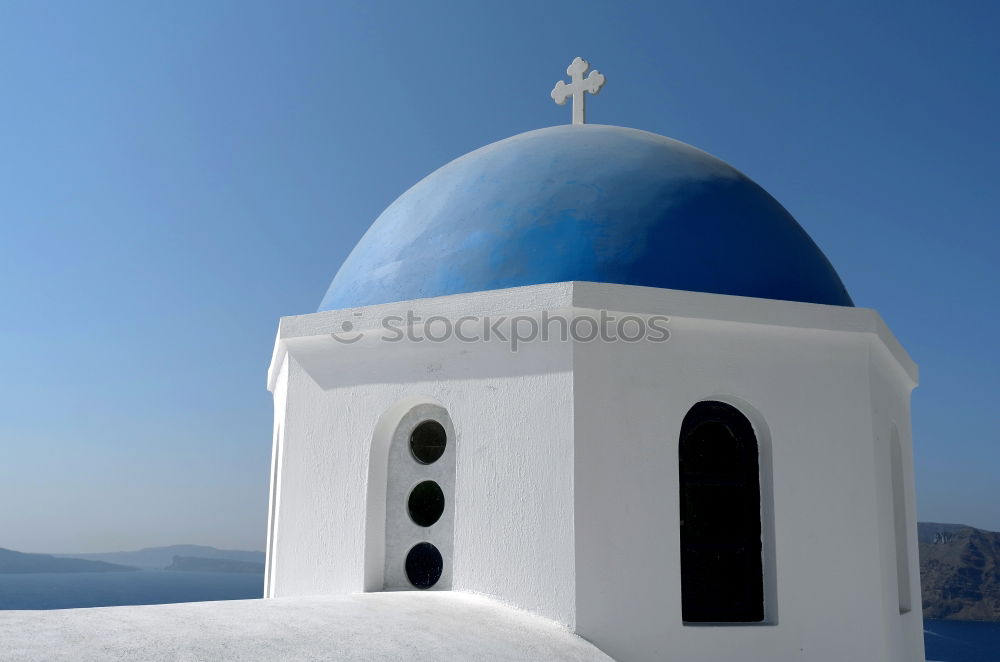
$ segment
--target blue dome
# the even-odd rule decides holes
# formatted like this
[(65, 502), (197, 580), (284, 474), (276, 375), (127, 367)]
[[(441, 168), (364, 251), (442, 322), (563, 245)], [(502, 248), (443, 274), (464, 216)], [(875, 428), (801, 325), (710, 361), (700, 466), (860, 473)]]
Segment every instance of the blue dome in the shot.
[(478, 149), (440, 168), (404, 193), (380, 215), (340, 268), (318, 310), (329, 310), (520, 286), (569, 281), (591, 281), (846, 306), (854, 305), (830, 262), (792, 216), (762, 188), (724, 162), (686, 144), (643, 131), (602, 125), (565, 125), (524, 133)]

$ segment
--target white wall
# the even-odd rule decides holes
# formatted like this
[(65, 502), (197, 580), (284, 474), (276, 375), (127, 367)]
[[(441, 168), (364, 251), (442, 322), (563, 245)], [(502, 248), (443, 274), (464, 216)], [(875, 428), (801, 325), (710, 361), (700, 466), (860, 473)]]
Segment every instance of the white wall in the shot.
[[(875, 462), (871, 374), (882, 376), (879, 390), (906, 399), (913, 382), (875, 333), (769, 323), (765, 315), (750, 323), (720, 320), (722, 309), (694, 319), (679, 305), (671, 320), (672, 339), (665, 344), (588, 343), (575, 347), (574, 372), (576, 447), (577, 631), (617, 660), (728, 660), (923, 660), (919, 609), (901, 618), (896, 604), (895, 565), (887, 563), (886, 540), (891, 542), (892, 522), (883, 520), (882, 498), (889, 493), (889, 473)], [(762, 496), (773, 490), (773, 506), (763, 506), (766, 549), (768, 523), (773, 527), (774, 556), (765, 560), (765, 576), (773, 572), (772, 594), (767, 605), (767, 624), (722, 626), (684, 625), (681, 620), (677, 441), (682, 420), (691, 406), (700, 400), (720, 400), (735, 405), (754, 423), (762, 449), (771, 453), (770, 462), (762, 461)], [(647, 312), (670, 312), (669, 302), (607, 296), (605, 305)], [(844, 319), (874, 313), (823, 307), (831, 326), (851, 329)], [(600, 290), (587, 294), (588, 304), (601, 299)], [(884, 362), (875, 366), (869, 357), (876, 351)], [(891, 591), (892, 610), (885, 605)]]
[(281, 456), (283, 432), (286, 416), (286, 402), (288, 375), (287, 366), (287, 357), (283, 357), (275, 372), (275, 379), (270, 385), (273, 394), (274, 416), (272, 435), (272, 452), (269, 491), (268, 524), (266, 550), (266, 562), (264, 582), (264, 597), (273, 597), (273, 570), (276, 558), (275, 550), (278, 524), (277, 520), (278, 504), (280, 496)]
[[(878, 494), (879, 540), (882, 569), (883, 617), (886, 629), (890, 632), (888, 660), (924, 660), (924, 649), (922, 611), (917, 534), (911, 422), (910, 417), (910, 396), (912, 384), (887, 352), (873, 345), (869, 367), (872, 402), (872, 419), (876, 469), (882, 480)], [(905, 554), (908, 560), (910, 608), (909, 613), (900, 613), (897, 568), (897, 556), (891, 473), (891, 450), (893, 428), (897, 430), (901, 455), (906, 531)]]
[[(378, 421), (408, 402), (437, 402), (453, 420), (457, 441), (453, 589), (482, 593), (568, 625), (618, 659), (922, 660), (920, 601), (908, 615), (898, 613), (889, 479), (877, 433), (895, 420), (904, 439), (913, 595), (919, 597), (908, 402), (917, 370), (874, 311), (643, 288), (577, 283), (530, 287), (283, 319), (269, 380), (278, 398), (282, 366), (287, 360), (287, 402), (278, 475), (275, 541), (268, 563), (275, 596), (351, 592), (376, 587), (382, 540), (372, 533), (371, 518), (384, 518), (383, 474), (368, 463)], [(720, 399), (741, 408), (755, 425), (762, 450), (765, 540), (775, 544), (765, 549), (769, 625), (684, 626), (680, 619), (677, 438), (682, 418), (695, 401)], [(502, 343), (385, 344), (374, 341), (380, 317), (406, 309), (451, 316), (548, 310), (606, 310), (670, 315), (672, 336), (668, 343), (535, 343), (513, 353)], [(346, 318), (367, 334), (360, 343), (345, 346), (328, 338)]]
[[(309, 328), (302, 335), (278, 341), (287, 351), (288, 371), (287, 420), (284, 426), (276, 543), (273, 554), (274, 596), (356, 592), (382, 584), (372, 570), (386, 557), (371, 547), (383, 543), (366, 520), (366, 502), (385, 513), (386, 503), (375, 503), (385, 484), (369, 486), (369, 474), (384, 482), (386, 472), (372, 471), (368, 458), (380, 419), (391, 410), (396, 417), (412, 403), (435, 403), (447, 410), (455, 429), (454, 565), (450, 570), (454, 589), (481, 593), (568, 625), (574, 623), (575, 585), (572, 481), (573, 473), (571, 345), (556, 342), (512, 354), (506, 345), (483, 343), (470, 347), (460, 343), (398, 347), (341, 345)], [(387, 366), (372, 366), (384, 357), (391, 376), (372, 377)], [(324, 314), (307, 316), (322, 321)]]

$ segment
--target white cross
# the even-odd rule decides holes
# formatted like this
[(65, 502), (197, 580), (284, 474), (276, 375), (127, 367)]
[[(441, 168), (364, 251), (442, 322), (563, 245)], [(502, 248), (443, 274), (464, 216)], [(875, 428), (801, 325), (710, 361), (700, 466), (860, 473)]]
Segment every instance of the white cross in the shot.
[(550, 95), (558, 105), (564, 105), (569, 96), (573, 97), (572, 118), (572, 124), (585, 124), (585, 92), (597, 95), (605, 81), (605, 76), (594, 70), (584, 79), (583, 74), (589, 69), (589, 63), (577, 56), (567, 68), (567, 73), (571, 78), (571, 83), (567, 84), (561, 80), (557, 82)]

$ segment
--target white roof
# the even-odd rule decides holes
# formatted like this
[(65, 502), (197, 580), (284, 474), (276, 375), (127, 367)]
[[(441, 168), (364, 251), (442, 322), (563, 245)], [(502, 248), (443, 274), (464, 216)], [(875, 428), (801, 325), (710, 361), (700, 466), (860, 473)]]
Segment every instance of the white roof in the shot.
[(261, 660), (289, 662), (303, 660), (538, 660), (607, 661), (612, 659), (561, 625), (476, 595), (453, 592), (390, 592), (334, 596), (287, 598), (39, 611), (0, 611), (0, 660), (147, 660)]

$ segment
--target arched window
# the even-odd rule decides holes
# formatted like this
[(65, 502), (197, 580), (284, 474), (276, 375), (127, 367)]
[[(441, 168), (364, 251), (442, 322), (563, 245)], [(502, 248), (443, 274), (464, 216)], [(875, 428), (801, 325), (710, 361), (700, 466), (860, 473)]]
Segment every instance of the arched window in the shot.
[(751, 422), (735, 407), (721, 402), (706, 401), (695, 404), (684, 418), (680, 432), (679, 451), (682, 618), (687, 623), (744, 623), (764, 621), (764, 587), (762, 554), (760, 473), (758, 444)]
[(434, 403), (421, 403), (410, 408), (400, 419), (392, 435), (388, 450), (386, 483), (383, 588), (391, 590), (424, 589), (450, 589), (452, 573), (456, 447), (454, 427), (447, 411)]
[(896, 558), (898, 601), (899, 612), (903, 614), (911, 611), (910, 574), (906, 505), (902, 450), (898, 430), (894, 425), (891, 430), (890, 447), (892, 505), (894, 524), (894, 535)]

